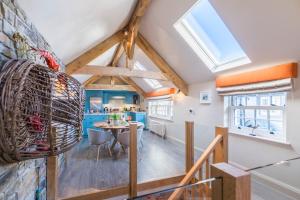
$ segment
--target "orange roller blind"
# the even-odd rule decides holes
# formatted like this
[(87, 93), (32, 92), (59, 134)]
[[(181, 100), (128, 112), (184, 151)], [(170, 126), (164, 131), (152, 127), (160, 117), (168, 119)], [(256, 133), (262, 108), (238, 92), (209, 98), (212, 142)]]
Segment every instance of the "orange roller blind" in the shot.
[(155, 90), (156, 91), (146, 93), (146, 97), (155, 97), (168, 95), (175, 94), (176, 90), (175, 88), (167, 88), (163, 89)]
[(296, 78), (297, 76), (297, 68), (298, 64), (296, 63), (286, 63), (288, 64), (284, 64), (271, 67), (242, 73), (231, 75), (221, 75), (216, 78), (216, 87), (220, 88), (221, 87), (225, 87), (241, 85), (256, 83), (283, 79), (290, 78)]

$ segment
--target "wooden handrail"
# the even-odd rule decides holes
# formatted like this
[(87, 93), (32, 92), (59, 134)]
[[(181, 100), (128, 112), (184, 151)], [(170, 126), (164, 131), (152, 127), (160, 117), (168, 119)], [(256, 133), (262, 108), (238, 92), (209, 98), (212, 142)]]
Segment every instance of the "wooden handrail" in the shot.
[[(182, 186), (187, 184), (193, 179), (195, 175), (200, 169), (211, 154), (222, 140), (223, 136), (221, 135), (217, 135), (200, 157), (195, 164), (191, 169), (186, 175), (182, 181), (180, 182), (178, 186)], [(179, 199), (184, 189), (185, 188), (180, 188), (176, 189), (168, 199), (168, 200), (172, 200)]]

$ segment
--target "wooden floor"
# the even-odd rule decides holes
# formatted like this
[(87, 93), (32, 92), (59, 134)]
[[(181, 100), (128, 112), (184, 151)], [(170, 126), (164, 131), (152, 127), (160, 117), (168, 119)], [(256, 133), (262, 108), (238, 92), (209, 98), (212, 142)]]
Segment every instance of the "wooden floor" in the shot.
[[(103, 189), (128, 184), (128, 169), (129, 165), (128, 160), (128, 154), (126, 154), (122, 150), (120, 155), (118, 154), (119, 150), (117, 146), (116, 148), (113, 157), (109, 157), (107, 151), (102, 150), (99, 161), (96, 161), (97, 151), (97, 146), (90, 146), (87, 139), (85, 139), (70, 151), (67, 156), (67, 165), (59, 180), (59, 196), (62, 197), (72, 196), (96, 189)], [(185, 162), (184, 145), (170, 140), (165, 140), (158, 136), (147, 131), (144, 131), (144, 145), (139, 154), (138, 169), (138, 182), (142, 182), (151, 180), (178, 175), (184, 173)], [(196, 159), (200, 154), (196, 152)]]

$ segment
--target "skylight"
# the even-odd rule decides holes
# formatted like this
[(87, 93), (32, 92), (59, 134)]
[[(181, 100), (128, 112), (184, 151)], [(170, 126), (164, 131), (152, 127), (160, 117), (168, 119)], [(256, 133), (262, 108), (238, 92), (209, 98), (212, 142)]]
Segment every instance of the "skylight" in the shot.
[[(153, 89), (157, 89), (162, 87), (162, 86), (159, 81), (155, 80), (156, 79), (151, 79), (143, 78), (144, 81)], [(137, 61), (136, 61), (134, 65), (134, 69), (139, 70), (146, 71), (146, 68), (141, 64)]]
[(213, 7), (208, 0), (199, 0), (189, 11), (174, 24), (175, 29), (176, 29), (191, 47), (195, 52), (203, 61), (209, 68), (213, 72), (215, 72), (231, 68), (240, 66), (251, 62), (250, 60), (232, 34), (226, 26), (216, 11)]

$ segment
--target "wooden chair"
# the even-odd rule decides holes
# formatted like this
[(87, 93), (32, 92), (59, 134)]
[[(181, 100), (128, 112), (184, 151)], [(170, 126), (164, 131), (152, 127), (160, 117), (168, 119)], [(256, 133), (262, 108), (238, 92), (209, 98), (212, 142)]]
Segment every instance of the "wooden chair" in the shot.
[(106, 131), (93, 129), (88, 129), (88, 138), (91, 145), (96, 145), (98, 146), (97, 157), (97, 161), (98, 161), (100, 153), (100, 149), (102, 145), (103, 146), (107, 148), (110, 156), (112, 156), (112, 154), (109, 146), (112, 139), (112, 137), (111, 133)]

